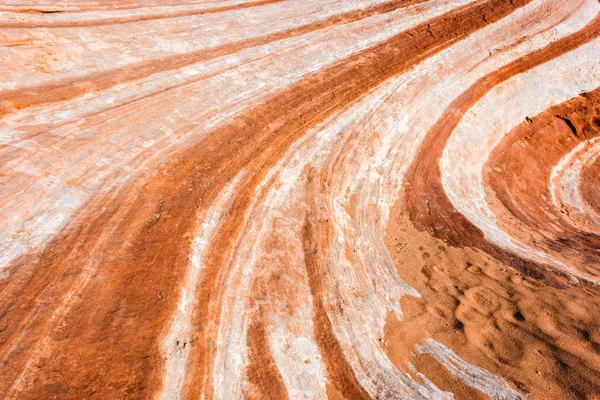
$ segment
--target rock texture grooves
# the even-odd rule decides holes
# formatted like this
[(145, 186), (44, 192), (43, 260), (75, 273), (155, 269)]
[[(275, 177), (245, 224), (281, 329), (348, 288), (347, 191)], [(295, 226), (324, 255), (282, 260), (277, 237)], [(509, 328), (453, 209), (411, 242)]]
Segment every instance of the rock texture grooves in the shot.
[(78, 1), (0, 1), (0, 356), (0, 398), (13, 399), (497, 399), (594, 399), (600, 395), (600, 3), (596, 0), (228, 0)]

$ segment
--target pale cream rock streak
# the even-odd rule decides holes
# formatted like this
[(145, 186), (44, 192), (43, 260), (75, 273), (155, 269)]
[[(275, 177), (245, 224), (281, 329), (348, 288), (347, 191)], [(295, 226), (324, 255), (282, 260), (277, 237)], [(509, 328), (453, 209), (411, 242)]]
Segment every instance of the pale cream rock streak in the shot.
[[(31, 166), (26, 173), (20, 170), (5, 170), (0, 182), (7, 190), (0, 193), (0, 271), (14, 258), (32, 248), (40, 247), (59, 231), (79, 207), (101, 190), (113, 190), (117, 184), (122, 185), (175, 150), (194, 143), (206, 132), (277, 91), (334, 62), (375, 44), (410, 27), (473, 0), (452, 1), (440, 0), (359, 21), (280, 41), (182, 70), (174, 79), (181, 83), (192, 78), (192, 83), (161, 92), (169, 83), (169, 74), (162, 74), (154, 83), (151, 77), (141, 82), (150, 86), (143, 100), (115, 107), (120, 101), (127, 102), (132, 96), (133, 83), (122, 88), (123, 97), (114, 99), (113, 108), (106, 110), (105, 100), (111, 96), (108, 91), (91, 101), (80, 100), (28, 110), (11, 117), (0, 129), (0, 141), (11, 144), (2, 151), (21, 150)], [(16, 127), (33, 123), (48, 123), (58, 126), (33, 139), (19, 140), (22, 134)], [(59, 209), (49, 207), (60, 201), (65, 205)], [(90, 160), (95, 160), (103, 167), (90, 166)], [(70, 108), (74, 103), (79, 107), (74, 112)]]
[[(363, 0), (348, 2), (332, 0), (303, 2), (302, 6), (292, 6), (287, 2), (277, 3), (256, 7), (218, 13), (113, 25), (73, 28), (35, 28), (21, 29), (3, 28), (0, 32), (0, 42), (6, 46), (0, 48), (0, 90), (7, 89), (35, 90), (36, 85), (54, 83), (59, 84), (68, 79), (78, 78), (83, 79), (91, 74), (121, 68), (151, 59), (159, 60), (171, 56), (210, 49), (244, 40), (268, 35), (320, 21), (335, 15), (375, 5), (386, 0)], [(93, 85), (87, 83), (92, 90)]]
[[(456, 3), (446, 0), (417, 5), (385, 15), (379, 15), (343, 26), (335, 26), (307, 34), (297, 38), (286, 39), (240, 51), (232, 55), (198, 63), (172, 71), (157, 73), (146, 78), (120, 84), (105, 91), (89, 93), (71, 101), (40, 107), (33, 107), (4, 116), (4, 126), (0, 126), (0, 143), (9, 144), (26, 134), (14, 129), (16, 125), (62, 124), (84, 118), (87, 114), (100, 112), (145, 97), (162, 90), (216, 74), (243, 64), (254, 62), (281, 52), (292, 52), (311, 43), (335, 40), (335, 34), (353, 35), (360, 40), (367, 40), (357, 46), (349, 52), (331, 53), (332, 57), (341, 58), (353, 51), (358, 51), (407, 28), (410, 21), (421, 14), (426, 18), (431, 18), (452, 8), (452, 4), (460, 5), (465, 1)], [(289, 24), (280, 16), (276, 26), (271, 33), (295, 27), (299, 21)], [(321, 13), (311, 17), (314, 21), (305, 16), (301, 20), (309, 23), (330, 15)], [(224, 25), (220, 30), (229, 29), (225, 37), (235, 36), (236, 30)], [(321, 69), (326, 63), (323, 59), (309, 71)], [(102, 42), (100, 38), (90, 38), (89, 42), (93, 43)], [(258, 25), (275, 26), (271, 23), (266, 25), (265, 21), (256, 21)], [(350, 46), (349, 42), (336, 43), (344, 47)], [(381, 34), (372, 26), (380, 26), (382, 30)], [(143, 48), (144, 55), (153, 49)], [(397, 22), (399, 26), (393, 28), (393, 22)], [(202, 44), (207, 45), (204, 36)], [(68, 49), (72, 53), (72, 45)], [(301, 52), (302, 57), (308, 55)], [(224, 36), (221, 31), (219, 38)], [(364, 27), (364, 31), (359, 30)]]
[[(245, 215), (244, 226), (234, 245), (235, 251), (226, 263), (229, 272), (223, 293), (227, 293), (222, 303), (213, 373), (215, 399), (234, 399), (243, 398), (243, 392), (248, 383), (240, 379), (248, 363), (246, 344), (249, 322), (252, 280), (286, 271), (284, 278), (295, 277), (296, 292), (305, 292), (304, 296), (291, 296), (299, 301), (285, 305), (286, 294), (272, 293), (272, 299), (280, 300), (274, 303), (266, 302), (262, 305), (275, 314), (269, 324), (269, 345), (278, 368), (282, 374), (289, 396), (293, 394), (302, 398), (326, 398), (324, 369), (320, 362), (321, 356), (315, 342), (312, 311), (313, 307), (303, 257), (302, 227), (307, 207), (304, 203), (307, 195), (305, 187), (296, 187), (306, 162), (305, 156), (316, 156), (317, 146), (308, 146), (309, 152), (292, 151), (273, 168), (258, 188), (253, 201)], [(283, 261), (266, 248), (270, 239), (276, 237), (284, 243), (289, 254)], [(303, 353), (310, 363), (299, 362), (299, 353)], [(280, 312), (288, 305), (293, 310), (289, 313)], [(305, 348), (298, 350), (298, 344)], [(270, 263), (269, 256), (274, 258)]]
[[(416, 393), (419, 389), (405, 372), (396, 370), (381, 350), (377, 340), (383, 336), (382, 328), (387, 310), (399, 311), (398, 299), (403, 293), (414, 291), (403, 283), (396, 274), (381, 241), (389, 209), (393, 203), (404, 172), (425, 133), (436, 122), (444, 108), (440, 108), (439, 115), (432, 115), (430, 104), (434, 101), (448, 103), (482, 76), (498, 67), (496, 63), (480, 64), (485, 55), (473, 51), (473, 47), (499, 48), (518, 41), (509, 28), (529, 19), (546, 3), (556, 5), (561, 3), (537, 1), (497, 24), (489, 27), (450, 49), (426, 61), (405, 76), (393, 79), (357, 106), (310, 132), (291, 150), (264, 182), (274, 188), (259, 213), (256, 201), (247, 213), (247, 224), (238, 243), (243, 247), (245, 242), (257, 245), (238, 248), (238, 255), (224, 292), (234, 294), (222, 304), (222, 314), (214, 373), (216, 398), (238, 398), (244, 385), (235, 386), (246, 362), (245, 337), (248, 321), (242, 322), (248, 305), (250, 281), (261, 250), (267, 234), (284, 237), (286, 243), (300, 243), (299, 231), (304, 221), (288, 209), (301, 209), (305, 194), (305, 178), (299, 175), (310, 159), (313, 167), (340, 171), (341, 178), (333, 177), (333, 192), (338, 194), (335, 200), (323, 199), (323, 206), (330, 209), (335, 206), (334, 213), (324, 212), (323, 218), (333, 217), (336, 247), (328, 261), (331, 271), (330, 282), (343, 281), (348, 284), (337, 288), (342, 300), (326, 299), (330, 311), (336, 303), (343, 304), (346, 321), (331, 313), (332, 325), (359, 380), (372, 396), (387, 389), (389, 393)], [(447, 79), (426, 80), (444, 64), (449, 71), (465, 71), (464, 66), (478, 65), (460, 85), (455, 84), (461, 75), (457, 72), (448, 72)], [(560, 18), (528, 24), (522, 30), (523, 36), (533, 35), (555, 24)], [(356, 218), (349, 216), (339, 204), (349, 202), (346, 189), (351, 186), (351, 193), (357, 193)], [(289, 216), (284, 230), (273, 229), (272, 217), (265, 219), (270, 211), (277, 216)], [(280, 361), (274, 350), (277, 365), (283, 375), (292, 369), (292, 358), (288, 357)], [(321, 160), (327, 154), (332, 161), (344, 153), (350, 165), (332, 166)], [(357, 260), (345, 260), (344, 240), (357, 252)], [(507, 58), (500, 50), (492, 55), (505, 63), (523, 55), (517, 51)], [(447, 397), (434, 387), (430, 387), (428, 396)], [(273, 172), (282, 174), (279, 185), (271, 184)], [(272, 351), (281, 339), (269, 334)], [(363, 294), (365, 305), (354, 299), (361, 290)], [(261, 264), (260, 273), (277, 266)], [(255, 198), (261, 199), (265, 189), (260, 187)], [(441, 99), (432, 99), (432, 94), (441, 90)], [(363, 140), (352, 139), (351, 145), (344, 145), (351, 135)], [(298, 225), (295, 230), (289, 225), (294, 219)], [(377, 281), (378, 291), (368, 286)], [(358, 158), (362, 167), (352, 166)], [(384, 382), (375, 388), (372, 381)], [(296, 182), (294, 189), (289, 188), (290, 182)], [(377, 193), (389, 187), (389, 193)], [(366, 326), (368, 331), (356, 331)]]
[[(70, 12), (92, 10), (123, 10), (147, 7), (153, 9), (168, 4), (172, 7), (178, 7), (205, 4), (216, 4), (232, 0), (170, 0), (166, 3), (159, 0), (149, 0), (145, 1), (135, 0), (120, 0), (119, 2), (99, 0), (78, 0), (76, 3), (71, 0), (4, 0), (0, 8), (2, 10), (20, 12), (18, 11), (27, 12), (31, 10), (72, 11)], [(243, 0), (234, 0), (243, 3)], [(255, 1), (250, 0), (248, 2)]]
[[(542, 262), (569, 273), (574, 277), (598, 283), (596, 279), (576, 271), (557, 259), (552, 255), (520, 241), (498, 227), (495, 216), (488, 206), (482, 176), (483, 167), (495, 146), (500, 142), (504, 135), (518, 125), (529, 115), (536, 115), (549, 107), (566, 101), (576, 96), (582, 91), (588, 91), (600, 87), (600, 40), (595, 40), (551, 61), (508, 80), (494, 88), (466, 113), (449, 139), (440, 162), (443, 187), (453, 205), (485, 234), (486, 239), (525, 258), (538, 262)], [(594, 1), (595, 12), (580, 16), (579, 22), (588, 21), (598, 13), (600, 5)]]
[[(294, 284), (300, 296), (291, 295), (294, 301), (290, 301), (289, 291), (291, 287), (276, 288), (271, 296), (277, 301), (265, 301), (263, 306), (271, 309), (273, 322), (269, 325), (269, 343), (275, 360), (290, 394), (294, 398), (320, 398), (324, 396), (324, 378), (321, 366), (315, 371), (314, 360), (319, 360), (320, 356), (312, 338), (312, 305), (307, 280), (302, 247), (302, 229), (308, 207), (305, 168), (310, 160), (317, 160), (329, 153), (340, 143), (339, 130), (357, 117), (356, 113), (347, 113), (344, 117), (332, 118), (320, 128), (314, 129), (307, 133), (270, 172), (258, 189), (253, 203), (247, 212), (244, 228), (236, 241), (236, 253), (233, 258), (232, 271), (224, 292), (232, 294), (222, 305), (222, 313), (216, 359), (214, 389), (217, 398), (238, 398), (242, 394), (243, 385), (236, 386), (246, 359), (240, 358), (240, 354), (245, 354), (245, 331), (248, 327), (248, 321), (242, 322), (249, 306), (251, 278), (260, 279), (273, 275), (283, 274), (284, 280), (296, 276)], [(295, 312), (289, 315), (289, 308), (298, 308), (302, 299), (306, 304), (301, 313)], [(320, 386), (320, 392), (306, 390), (316, 383)], [(302, 353), (307, 354), (308, 365), (298, 356)], [(280, 242), (280, 247), (273, 249), (273, 242)], [(306, 325), (305, 335), (297, 335)], [(227, 301), (233, 299), (233, 305)]]
[(493, 400), (523, 400), (528, 397), (523, 395), (509, 387), (503, 379), (492, 374), (481, 368), (472, 365), (463, 360), (451, 350), (442, 344), (428, 337), (424, 346), (417, 345), (417, 349), (421, 354), (425, 353), (430, 355), (451, 372), (454, 377), (461, 379), (470, 386), (488, 395)]
[(26, 8), (47, 11), (61, 11), (56, 13), (18, 13), (19, 9), (26, 9), (21, 2), (12, 7), (4, 0), (0, 14), (0, 20), (2, 24), (13, 23), (17, 25), (20, 23), (41, 23), (43, 24), (54, 23), (76, 22), (74, 23), (92, 21), (100, 23), (114, 19), (129, 18), (143, 16), (168, 16), (176, 13), (187, 12), (196, 12), (200, 13), (218, 8), (256, 2), (261, 0), (228, 0), (224, 1), (193, 5), (154, 6), (150, 4), (145, 5), (141, 1), (138, 8), (126, 8), (111, 10), (103, 10), (95, 7), (91, 7), (86, 10), (79, 10), (75, 7), (82, 6), (80, 2), (63, 4), (52, 2), (46, 5), (41, 2), (37, 1)]
[(162, 392), (156, 397), (160, 399), (173, 400), (181, 398), (184, 380), (186, 373), (186, 364), (192, 344), (193, 327), (191, 319), (196, 297), (197, 286), (204, 268), (204, 256), (206, 249), (219, 226), (221, 220), (228, 211), (239, 184), (246, 173), (242, 171), (224, 188), (203, 216), (198, 216), (199, 222), (198, 231), (192, 243), (188, 268), (181, 292), (181, 297), (163, 344), (163, 351), (165, 362)]
[[(282, 171), (278, 181), (270, 186), (271, 191), (265, 200), (266, 206), (260, 211), (268, 214), (267, 228), (271, 227), (270, 231), (260, 231), (264, 238), (263, 242), (267, 247), (260, 248), (261, 253), (257, 262), (255, 279), (263, 282), (267, 290), (265, 298), (259, 300), (263, 314), (268, 317), (265, 326), (273, 359), (280, 373), (290, 399), (327, 399), (326, 390), (326, 378), (320, 352), (314, 337), (313, 310), (314, 306), (307, 273), (304, 264), (304, 252), (302, 238), (302, 225), (306, 215), (306, 191), (296, 192), (298, 168), (302, 168), (307, 160), (302, 160), (290, 168)], [(291, 205), (285, 206), (288, 199), (292, 199)]]
[(557, 210), (565, 211), (566, 215), (561, 216), (570, 221), (577, 229), (586, 231), (592, 233), (598, 233), (600, 230), (600, 215), (596, 212), (586, 203), (582, 197), (580, 187), (581, 181), (580, 181), (582, 169), (587, 165), (592, 163), (600, 157), (600, 138), (597, 137), (581, 143), (561, 159), (553, 169), (550, 177), (549, 190), (553, 204)]
[[(97, 113), (125, 103), (140, 99), (162, 90), (216, 74), (228, 69), (237, 67), (283, 51), (291, 51), (295, 48), (308, 42), (327, 41), (331, 36), (329, 32), (335, 33), (346, 28), (334, 27), (289, 40), (282, 40), (238, 52), (233, 55), (195, 64), (172, 71), (156, 73), (146, 78), (120, 84), (101, 92), (91, 92), (71, 101), (40, 107), (30, 107), (4, 117), (5, 126), (0, 126), (0, 143), (9, 144), (26, 134), (13, 128), (18, 125), (61, 124), (82, 118), (91, 113)], [(293, 14), (286, 16), (285, 10), (278, 17), (278, 24), (270, 23), (269, 18), (255, 21), (259, 28), (266, 26), (271, 27), (263, 34), (270, 34), (320, 20), (333, 14), (348, 11), (348, 7), (335, 7), (331, 4), (323, 4), (329, 7), (330, 12), (322, 12), (318, 9), (301, 17)], [(245, 38), (257, 33), (257, 29), (245, 25), (237, 30), (225, 23), (222, 18), (210, 22), (211, 29), (219, 31), (214, 40), (229, 40), (233, 37)], [(404, 18), (423, 12), (437, 4), (433, 3), (427, 6), (421, 5), (407, 9)], [(201, 30), (201, 48), (210, 48), (210, 35)], [(372, 25), (384, 23), (390, 24), (389, 18), (379, 16), (365, 22)], [(139, 48), (145, 60), (149, 51), (157, 58), (155, 48)], [(96, 37), (89, 37), (86, 43), (103, 43), (107, 39)], [(364, 25), (359, 22), (349, 26), (351, 29)], [(69, 42), (68, 52), (73, 54), (73, 43)], [(189, 36), (189, 27), (186, 23), (184, 33)], [(110, 44), (119, 48), (127, 43)], [(371, 1), (356, 4), (370, 6)], [(398, 12), (391, 16), (403, 18)], [(67, 70), (78, 70), (81, 65)], [(169, 48), (173, 47), (171, 42), (166, 42)], [(89, 51), (85, 53), (86, 59), (90, 57)], [(128, 35), (124, 32), (118, 39)], [(103, 61), (102, 65), (106, 68), (108, 64)], [(18, 63), (21, 72), (23, 63)], [(7, 79), (7, 83), (18, 81)], [(301, 7), (306, 12), (309, 7)], [(24, 79), (29, 85), (32, 81)], [(238, 17), (234, 20), (246, 20)], [(178, 42), (182, 42), (181, 38), (177, 38)], [(372, 28), (368, 33), (375, 32)], [(85, 70), (86, 75), (91, 71)]]

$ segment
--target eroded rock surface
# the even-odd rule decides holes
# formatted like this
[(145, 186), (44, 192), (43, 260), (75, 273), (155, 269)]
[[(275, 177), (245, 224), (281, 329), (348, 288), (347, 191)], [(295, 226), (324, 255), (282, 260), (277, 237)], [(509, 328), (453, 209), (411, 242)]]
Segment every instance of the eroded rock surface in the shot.
[(4, 1), (0, 5), (0, 395), (7, 399), (547, 399), (600, 399), (600, 3), (596, 0), (156, 0)]

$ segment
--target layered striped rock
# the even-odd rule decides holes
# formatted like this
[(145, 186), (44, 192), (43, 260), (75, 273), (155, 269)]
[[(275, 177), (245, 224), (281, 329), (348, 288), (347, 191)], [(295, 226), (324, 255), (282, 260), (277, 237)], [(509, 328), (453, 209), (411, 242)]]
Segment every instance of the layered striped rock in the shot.
[(119, 1), (31, 1), (4, 1), (0, 7), (0, 301), (0, 397), (10, 399), (69, 398), (250, 399), (460, 399), (591, 398), (600, 393), (599, 315), (600, 249), (600, 141), (600, 4), (595, 0), (335, 0)]

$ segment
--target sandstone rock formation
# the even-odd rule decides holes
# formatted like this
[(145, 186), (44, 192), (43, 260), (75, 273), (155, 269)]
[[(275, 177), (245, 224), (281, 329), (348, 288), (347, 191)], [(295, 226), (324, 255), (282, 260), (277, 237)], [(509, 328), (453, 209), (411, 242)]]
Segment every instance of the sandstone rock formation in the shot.
[(600, 399), (600, 2), (591, 0), (6, 0), (0, 2), (0, 389), (2, 399), (574, 399)]

